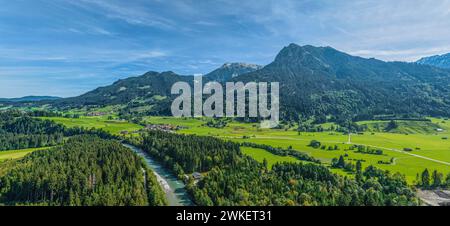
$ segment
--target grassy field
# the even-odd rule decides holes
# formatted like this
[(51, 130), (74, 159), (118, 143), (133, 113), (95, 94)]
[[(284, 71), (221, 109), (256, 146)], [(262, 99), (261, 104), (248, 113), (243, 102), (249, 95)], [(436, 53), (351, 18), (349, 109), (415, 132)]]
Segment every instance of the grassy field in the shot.
[[(238, 142), (250, 142), (286, 148), (290, 147), (319, 159), (328, 165), (333, 158), (337, 158), (341, 155), (346, 156), (346, 160), (355, 162), (359, 160), (363, 160), (363, 168), (372, 165), (387, 170), (404, 174), (409, 182), (413, 184), (417, 174), (422, 173), (424, 169), (437, 170), (445, 174), (450, 173), (450, 140), (444, 139), (450, 136), (450, 121), (438, 119), (430, 119), (434, 129), (425, 128), (422, 123), (399, 123), (401, 130), (416, 131), (410, 134), (401, 133), (369, 132), (362, 134), (351, 134), (351, 143), (377, 147), (383, 151), (383, 155), (376, 155), (359, 153), (349, 150), (349, 136), (334, 132), (328, 132), (310, 133), (306, 132), (298, 133), (292, 129), (286, 130), (260, 129), (257, 124), (231, 122), (225, 127), (220, 129), (204, 126), (208, 119), (189, 119), (165, 117), (146, 117), (146, 123), (179, 125), (187, 128), (177, 131), (180, 133), (213, 136)], [(245, 153), (260, 161), (265, 158), (272, 164), (278, 161), (284, 161), (273, 155), (262, 150), (256, 150), (244, 150)], [(329, 150), (315, 149), (308, 146), (311, 140), (317, 140), (327, 146), (338, 146), (338, 150)], [(408, 153), (402, 150), (409, 147), (414, 150)], [(436, 128), (444, 129), (437, 133)], [(384, 164), (392, 160), (392, 164)], [(361, 122), (365, 123), (375, 123), (373, 122)], [(337, 171), (342, 174), (346, 173)]]
[[(439, 129), (443, 129), (439, 125), (432, 121), (416, 121), (396, 120), (397, 128), (390, 129), (388, 132), (390, 133), (409, 134), (434, 134)], [(372, 121), (361, 121), (356, 124), (362, 125), (367, 127), (367, 132), (386, 132), (386, 128), (388, 128), (389, 121)]]
[(0, 151), (0, 163), (7, 160), (11, 160), (21, 158), (28, 154), (33, 152), (35, 151), (48, 149), (50, 147), (46, 147), (42, 148), (32, 148), (26, 149), (16, 150)]
[(261, 149), (254, 148), (248, 147), (242, 147), (241, 149), (243, 153), (250, 156), (256, 160), (257, 161), (262, 163), (265, 159), (266, 159), (269, 170), (270, 168), (271, 170), (272, 166), (278, 162), (300, 162), (300, 161), (292, 157), (288, 156), (278, 156), (271, 153), (265, 150)]
[(42, 119), (46, 119), (56, 121), (54, 122), (60, 123), (68, 127), (76, 127), (93, 128), (102, 129), (109, 132), (113, 134), (118, 134), (122, 131), (126, 131), (130, 132), (137, 131), (143, 128), (142, 126), (124, 121), (114, 120), (108, 120), (107, 117), (89, 117), (73, 118), (51, 117), (42, 117)]

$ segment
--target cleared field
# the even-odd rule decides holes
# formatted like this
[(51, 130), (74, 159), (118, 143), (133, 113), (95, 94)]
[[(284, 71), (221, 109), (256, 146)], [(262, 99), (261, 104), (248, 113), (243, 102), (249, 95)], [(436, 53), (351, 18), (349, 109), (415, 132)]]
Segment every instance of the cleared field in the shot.
[[(431, 130), (427, 129), (430, 133), (419, 133), (411, 134), (376, 132), (368, 132), (361, 134), (351, 136), (351, 143), (378, 147), (383, 150), (383, 155), (376, 155), (359, 153), (349, 150), (348, 135), (334, 132), (327, 132), (309, 133), (305, 132), (299, 133), (293, 130), (259, 129), (257, 123), (238, 123), (236, 122), (228, 123), (226, 127), (220, 129), (204, 126), (208, 119), (187, 119), (167, 117), (147, 117), (145, 122), (157, 124), (166, 124), (179, 125), (187, 128), (179, 130), (177, 133), (202, 135), (207, 136), (213, 136), (238, 142), (243, 141), (269, 145), (276, 147), (287, 148), (291, 146), (294, 149), (308, 154), (323, 161), (327, 166), (333, 158), (337, 158), (341, 155), (346, 156), (346, 160), (355, 162), (358, 160), (363, 160), (363, 168), (372, 165), (393, 172), (398, 172), (405, 175), (408, 181), (413, 184), (418, 174), (422, 173), (425, 168), (432, 170), (437, 170), (445, 174), (450, 173), (450, 166), (444, 163), (450, 163), (450, 140), (444, 138), (450, 136), (450, 122), (439, 119), (431, 119), (433, 124), (444, 130), (440, 132), (432, 132), (436, 127)], [(317, 140), (326, 146), (337, 146), (339, 150), (329, 150), (315, 149), (308, 146), (311, 140)], [(256, 159), (262, 161), (266, 153), (246, 150), (247, 153)], [(404, 147), (414, 149), (410, 152), (403, 152)], [(345, 172), (337, 170), (332, 170), (341, 174), (346, 174)], [(423, 128), (414, 130), (420, 132), (424, 132)], [(272, 155), (272, 164), (277, 161)], [(408, 127), (403, 128), (412, 128), (410, 123)], [(443, 163), (433, 161), (434, 159)]]
[(60, 123), (68, 127), (78, 127), (91, 128), (102, 129), (113, 134), (118, 134), (122, 131), (126, 131), (130, 132), (137, 131), (143, 128), (142, 126), (124, 121), (114, 120), (109, 120), (104, 117), (88, 117), (74, 118), (52, 117), (44, 117), (40, 118), (46, 120), (44, 119), (55, 121), (56, 123)]
[(436, 133), (438, 129), (442, 128), (437, 124), (432, 121), (413, 121), (399, 120), (395, 120), (397, 127), (395, 128), (389, 128), (390, 121), (361, 121), (356, 124), (360, 125), (365, 126), (368, 132), (385, 132), (388, 130), (389, 133), (410, 134), (432, 134)]
[(0, 162), (6, 161), (7, 160), (11, 160), (21, 158), (25, 156), (30, 153), (34, 152), (35, 151), (48, 149), (50, 147), (46, 147), (42, 148), (34, 148), (26, 149), (16, 150), (0, 151)]

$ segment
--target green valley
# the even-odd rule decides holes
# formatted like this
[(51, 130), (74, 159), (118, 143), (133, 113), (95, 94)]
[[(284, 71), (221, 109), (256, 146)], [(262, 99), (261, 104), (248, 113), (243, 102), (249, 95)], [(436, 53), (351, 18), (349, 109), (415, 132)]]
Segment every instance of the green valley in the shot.
[[(277, 208), (283, 206), (450, 206), (450, 44), (450, 0), (422, 1), (418, 0), (386, 1), (366, 0), (348, 1), (306, 0), (232, 1), (154, 0), (0, 1), (0, 201), (0, 211), (16, 206), (159, 206), (151, 208), (108, 208), (105, 218), (93, 210), (86, 211), (100, 221), (122, 218), (127, 223), (144, 217), (149, 224), (162, 221), (166, 224), (275, 223), (280, 219), (302, 223), (309, 217), (313, 220), (323, 220), (297, 208)], [(360, 215), (311, 208), (334, 223), (339, 221), (360, 222), (352, 217)], [(367, 215), (366, 219), (388, 215), (356, 207)], [(75, 213), (71, 208), (60, 208), (76, 215), (64, 219), (82, 219), (88, 215)], [(28, 219), (38, 219), (41, 215), (29, 208), (34, 215), (17, 210)], [(382, 208), (399, 219), (404, 220), (397, 212)], [(128, 211), (135, 216), (121, 216)]]
[[(349, 135), (333, 131), (315, 132), (297, 132), (294, 127), (279, 129), (260, 129), (258, 123), (245, 123), (234, 121), (229, 121), (224, 128), (214, 128), (206, 124), (213, 119), (203, 118), (182, 118), (149, 116), (144, 118), (142, 124), (171, 125), (180, 127), (177, 133), (204, 136), (209, 136), (237, 142), (246, 142), (269, 145), (273, 147), (290, 148), (309, 155), (322, 161), (325, 165), (330, 166), (333, 159), (344, 155), (346, 160), (355, 163), (360, 160), (364, 168), (371, 165), (381, 169), (397, 172), (405, 175), (409, 183), (413, 184), (425, 168), (441, 172), (445, 175), (450, 174), (450, 141), (444, 138), (450, 135), (450, 123), (442, 119), (432, 118), (432, 122), (442, 128), (442, 132), (408, 134), (385, 132), (368, 132), (351, 134), (349, 143)], [(136, 130), (143, 127), (139, 125), (130, 123), (121, 123), (120, 129), (115, 128), (108, 124), (108, 120), (95, 117), (84, 117), (79, 119), (49, 118), (67, 126), (78, 126), (102, 128), (115, 132), (122, 130)], [(278, 162), (299, 162), (294, 158), (277, 156), (260, 149), (248, 148), (243, 147), (243, 152), (262, 162), (265, 158), (270, 166)], [(383, 154), (379, 155), (360, 153), (349, 148), (354, 145), (372, 146), (376, 149), (382, 150)], [(322, 147), (314, 148), (309, 145), (313, 139), (321, 142)], [(333, 171), (343, 175), (354, 175), (342, 170), (333, 169)], [(365, 121), (364, 124), (371, 123), (380, 123), (377, 121), (369, 122)], [(406, 152), (404, 149), (412, 149)]]

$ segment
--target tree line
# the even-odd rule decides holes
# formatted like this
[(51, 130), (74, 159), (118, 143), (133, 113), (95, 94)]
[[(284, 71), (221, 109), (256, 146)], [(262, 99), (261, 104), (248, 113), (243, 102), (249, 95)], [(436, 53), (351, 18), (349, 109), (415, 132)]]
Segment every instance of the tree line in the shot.
[(447, 189), (445, 188), (450, 188), (450, 173), (448, 174), (444, 177), (444, 174), (436, 170), (432, 171), (432, 172), (427, 169), (425, 169), (421, 174), (417, 174), (416, 179), (416, 185), (421, 188), (426, 189), (437, 189), (442, 188)]
[(241, 145), (245, 147), (249, 147), (262, 149), (267, 151), (275, 155), (282, 156), (290, 156), (295, 158), (299, 160), (312, 162), (317, 163), (321, 163), (320, 160), (316, 159), (315, 158), (303, 153), (293, 149), (292, 146), (289, 146), (288, 149), (284, 149), (279, 147), (277, 148), (268, 145), (251, 143), (249, 142), (243, 142)]
[(28, 114), (16, 111), (7, 111), (3, 112), (0, 112), (0, 151), (5, 150), (9, 150), (44, 147), (62, 144), (65, 139), (62, 138), (82, 134), (92, 134), (107, 139), (115, 138), (115, 136), (107, 132), (100, 129), (93, 129), (95, 128), (88, 129), (80, 127), (69, 128), (49, 120), (42, 120), (28, 116)]

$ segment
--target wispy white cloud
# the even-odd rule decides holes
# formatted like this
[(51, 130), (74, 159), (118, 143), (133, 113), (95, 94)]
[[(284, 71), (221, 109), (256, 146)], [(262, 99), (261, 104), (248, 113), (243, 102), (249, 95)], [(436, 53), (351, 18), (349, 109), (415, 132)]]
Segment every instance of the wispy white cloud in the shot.
[(124, 4), (124, 1), (104, 0), (81, 0), (79, 1), (68, 1), (71, 3), (88, 10), (93, 10), (97, 12), (102, 11), (106, 17), (121, 20), (131, 24), (145, 26), (156, 27), (164, 29), (173, 29), (175, 24), (172, 20), (166, 18), (146, 10), (142, 7), (138, 6), (133, 6), (130, 4)]
[(395, 1), (387, 0), (358, 0), (354, 1), (310, 0), (281, 0), (277, 1), (246, 1), (236, 8), (233, 1), (222, 2), (223, 13), (229, 13), (248, 21), (252, 21), (267, 30), (273, 39), (288, 40), (302, 44), (329, 45), (345, 51), (356, 53), (360, 52), (368, 54), (374, 53), (373, 57), (379, 57), (385, 60), (415, 60), (424, 54), (434, 54), (440, 51), (448, 51), (448, 40), (450, 40), (450, 0), (399, 0)]
[(450, 52), (450, 46), (438, 46), (440, 47), (426, 48), (407, 48), (398, 50), (392, 49), (380, 49), (372, 50), (368, 49), (364, 50), (365, 49), (354, 51), (349, 51), (348, 53), (353, 55), (365, 57), (371, 57), (381, 59), (391, 59), (393, 60), (398, 59), (401, 61), (410, 61), (408, 62), (416, 61), (421, 58), (425, 56), (435, 55)]
[(100, 61), (102, 62), (125, 63), (139, 60), (166, 57), (170, 55), (167, 51), (147, 49), (130, 50), (128, 49), (98, 49), (74, 47), (72, 52), (48, 49), (46, 52), (39, 48), (9, 48), (0, 46), (0, 52), (2, 52), (0, 59), (11, 61), (15, 60), (26, 61), (50, 61), (73, 62), (96, 62)]
[[(121, 76), (135, 75), (149, 70), (166, 71), (171, 70), (181, 74), (207, 73), (224, 63), (236, 61), (263, 64), (270, 63), (281, 48), (292, 42), (332, 47), (355, 55), (390, 60), (413, 61), (425, 56), (450, 52), (450, 0), (357, 0), (347, 1), (325, 0), (216, 0), (209, 1), (191, 0), (135, 0), (131, 1), (113, 0), (63, 0), (57, 1), (41, 0), (37, 1), (3, 1), (0, 11), (0, 84), (4, 87), (15, 78), (15, 83), (36, 77), (42, 83), (56, 81), (58, 86), (67, 87), (67, 93), (83, 90), (90, 86), (105, 85)], [(0, 88), (0, 97), (8, 93)], [(70, 86), (63, 82), (71, 80)], [(78, 84), (84, 88), (73, 88)]]

